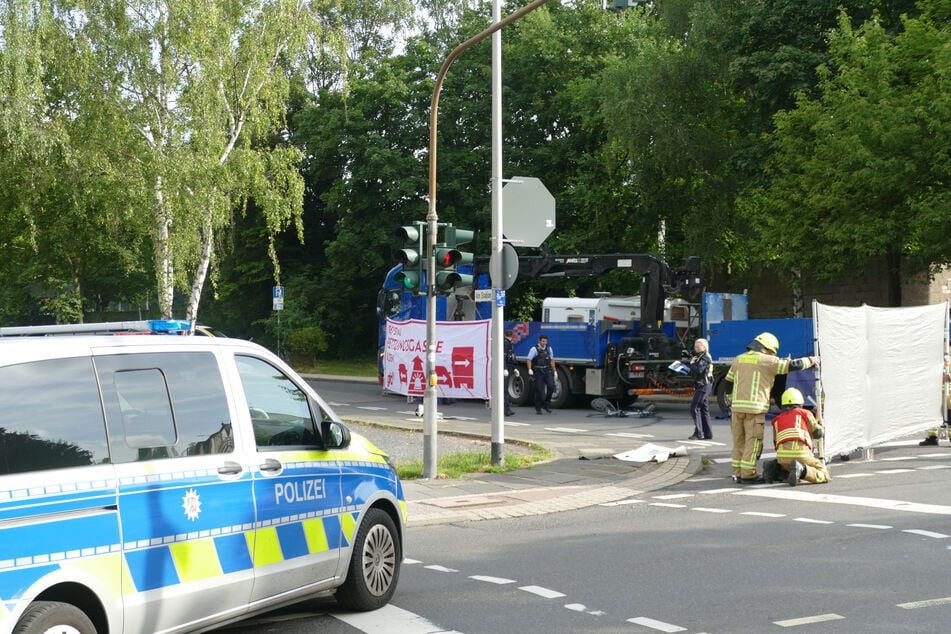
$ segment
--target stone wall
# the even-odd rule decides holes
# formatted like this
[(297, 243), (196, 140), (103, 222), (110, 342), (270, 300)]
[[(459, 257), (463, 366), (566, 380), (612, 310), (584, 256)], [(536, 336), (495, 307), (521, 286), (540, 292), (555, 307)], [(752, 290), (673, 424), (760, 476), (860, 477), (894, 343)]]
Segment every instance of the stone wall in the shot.
[[(814, 299), (824, 304), (842, 306), (888, 306), (886, 263), (884, 259), (870, 263), (866, 270), (834, 283), (806, 285), (803, 289), (801, 296), (797, 298), (788, 279), (782, 279), (772, 271), (759, 275), (747, 290), (749, 297), (749, 317), (755, 319), (800, 317), (812, 317), (812, 304)], [(902, 286), (902, 306), (910, 306), (939, 303), (951, 299), (951, 266), (931, 281), (904, 282)], [(744, 289), (726, 291), (722, 289), (707, 287), (707, 291), (740, 292)], [(797, 310), (801, 305), (801, 314), (797, 314)]]

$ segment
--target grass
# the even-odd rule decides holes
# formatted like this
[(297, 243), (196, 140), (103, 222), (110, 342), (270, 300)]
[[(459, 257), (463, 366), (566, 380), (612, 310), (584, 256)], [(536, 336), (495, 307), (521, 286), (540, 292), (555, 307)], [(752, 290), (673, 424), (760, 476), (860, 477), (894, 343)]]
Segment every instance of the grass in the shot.
[[(463, 452), (443, 455), (437, 458), (437, 478), (455, 479), (463, 475), (475, 473), (502, 473), (529, 466), (540, 461), (550, 458), (551, 454), (547, 449), (533, 444), (531, 453), (503, 454), (503, 464), (498, 466), (491, 464), (491, 453), (479, 452)], [(418, 479), (423, 477), (424, 466), (422, 460), (396, 465), (398, 475), (402, 480)]]
[(344, 360), (318, 360), (316, 366), (308, 367), (295, 367), (295, 370), (300, 373), (306, 373), (361, 377), (378, 377), (378, 367), (375, 359)]

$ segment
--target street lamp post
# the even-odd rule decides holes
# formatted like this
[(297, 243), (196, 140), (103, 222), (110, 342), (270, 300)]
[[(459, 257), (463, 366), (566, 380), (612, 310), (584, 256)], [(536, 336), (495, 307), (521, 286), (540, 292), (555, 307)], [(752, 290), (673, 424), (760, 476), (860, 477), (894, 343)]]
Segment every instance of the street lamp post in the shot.
[[(461, 52), (480, 42), (502, 28), (550, 1), (546, 0), (535, 0), (502, 19), (496, 21), (488, 28), (454, 48), (443, 63), (437, 75), (432, 98), (430, 117), (429, 178), (429, 208), (426, 219), (428, 227), (428, 277), (426, 339), (426, 363), (427, 383), (424, 393), (424, 446), (423, 451), (424, 477), (432, 479), (437, 476), (436, 425), (437, 386), (436, 365), (436, 329), (435, 325), (436, 301), (434, 274), (436, 269), (435, 256), (435, 247), (437, 243), (438, 217), (436, 206), (437, 137), (438, 103), (443, 82), (451, 64)], [(493, 205), (493, 250), (502, 251), (501, 220), (495, 217), (501, 215)], [(496, 375), (495, 369), (502, 364), (493, 361), (493, 396), (501, 394), (498, 387), (501, 382), (501, 371)], [(493, 336), (494, 358), (500, 355), (502, 342)], [(501, 178), (493, 172), (493, 197), (496, 189), (501, 189)], [(500, 401), (493, 410), (493, 417), (502, 415)], [(492, 287), (500, 283), (500, 276), (496, 276)]]

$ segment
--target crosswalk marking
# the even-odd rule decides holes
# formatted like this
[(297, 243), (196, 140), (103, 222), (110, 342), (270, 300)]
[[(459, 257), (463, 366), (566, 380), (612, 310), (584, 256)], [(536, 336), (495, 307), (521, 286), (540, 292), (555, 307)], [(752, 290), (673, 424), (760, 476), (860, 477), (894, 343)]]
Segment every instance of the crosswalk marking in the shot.
[(857, 506), (936, 515), (951, 515), (951, 506), (918, 503), (896, 500), (814, 493), (792, 489), (760, 488), (750, 488), (734, 493), (738, 495), (795, 500), (806, 502), (816, 502)]

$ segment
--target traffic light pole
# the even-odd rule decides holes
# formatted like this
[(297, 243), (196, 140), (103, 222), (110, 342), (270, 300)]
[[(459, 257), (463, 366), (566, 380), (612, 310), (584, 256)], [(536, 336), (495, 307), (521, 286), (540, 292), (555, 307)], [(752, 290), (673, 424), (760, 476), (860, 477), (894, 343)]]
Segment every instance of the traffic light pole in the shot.
[[(444, 80), (450, 66), (459, 54), (509, 24), (550, 1), (548, 0), (535, 0), (503, 19), (496, 21), (488, 28), (454, 48), (444, 61), (437, 75), (431, 103), (430, 121), (429, 172), (429, 207), (426, 219), (428, 227), (428, 274), (427, 285), (426, 362), (427, 384), (424, 394), (424, 431), (423, 474), (425, 478), (434, 479), (437, 474), (437, 439), (436, 416), (437, 412), (436, 339), (436, 297), (435, 274), (436, 270), (435, 249), (437, 242), (438, 219), (436, 200), (438, 100)], [(501, 250), (501, 235), (493, 235), (493, 242)], [(497, 401), (494, 410), (499, 410), (502, 404)], [(493, 232), (497, 231), (493, 217)], [(494, 385), (493, 394), (497, 393)]]
[[(493, 295), (498, 294), (502, 276), (503, 229), (502, 185), (503, 175), (501, 70), (501, 31), (493, 33), (491, 59), (492, 69), (491, 82), (492, 104), (491, 126), (492, 180), (491, 184), (492, 230), (490, 267)], [(504, 375), (505, 368), (503, 348), (504, 306), (498, 301), (493, 301), (491, 312), (491, 365), (490, 372), (492, 392), (490, 402), (494, 404), (491, 410), (491, 464), (500, 467), (504, 462), (504, 425), (506, 381)], [(493, 0), (493, 23), (501, 22), (501, 0)]]

